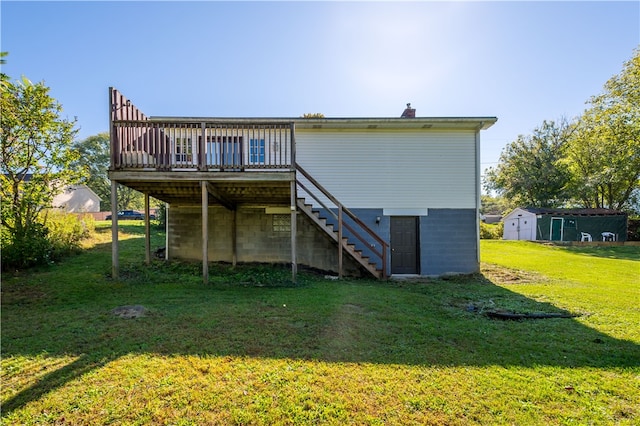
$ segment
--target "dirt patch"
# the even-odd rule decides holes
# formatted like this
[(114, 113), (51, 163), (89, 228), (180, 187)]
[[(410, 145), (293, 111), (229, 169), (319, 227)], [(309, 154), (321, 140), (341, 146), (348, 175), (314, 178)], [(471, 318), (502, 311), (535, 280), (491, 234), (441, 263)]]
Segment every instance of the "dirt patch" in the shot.
[(538, 283), (548, 281), (546, 277), (538, 274), (512, 269), (490, 264), (483, 264), (481, 268), (481, 273), (488, 279), (495, 284), (523, 284)]
[(111, 310), (111, 314), (125, 319), (129, 319), (143, 317), (147, 316), (149, 312), (144, 306), (140, 305), (129, 305), (117, 307)]

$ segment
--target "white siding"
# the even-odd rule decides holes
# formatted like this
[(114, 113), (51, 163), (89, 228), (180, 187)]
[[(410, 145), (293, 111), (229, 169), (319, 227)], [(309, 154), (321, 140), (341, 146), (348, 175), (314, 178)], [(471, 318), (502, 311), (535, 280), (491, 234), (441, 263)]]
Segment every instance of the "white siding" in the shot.
[(354, 131), (296, 130), (296, 150), (297, 162), (342, 202), (350, 208), (376, 208), (399, 209), (434, 208), (476, 208), (476, 167), (475, 132), (460, 130), (389, 131), (387, 130)]
[(518, 208), (513, 211), (504, 217), (503, 222), (504, 223), (503, 236), (503, 240), (523, 240), (536, 241), (537, 218), (536, 215), (528, 211)]
[(81, 212), (100, 212), (100, 198), (92, 191), (84, 185), (80, 185), (78, 186), (71, 186), (66, 188), (59, 194), (55, 196), (52, 202), (53, 207), (61, 208), (68, 212), (72, 212), (76, 213)]

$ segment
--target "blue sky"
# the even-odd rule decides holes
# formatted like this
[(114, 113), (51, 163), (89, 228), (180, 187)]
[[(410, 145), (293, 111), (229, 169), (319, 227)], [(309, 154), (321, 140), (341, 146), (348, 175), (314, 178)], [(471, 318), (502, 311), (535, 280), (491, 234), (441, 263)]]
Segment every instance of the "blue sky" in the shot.
[(44, 81), (51, 89), (51, 94), (63, 105), (65, 117), (78, 119), (80, 139), (108, 129), (108, 86), (115, 86), (148, 115), (171, 116), (259, 117), (298, 117), (307, 112), (320, 112), (329, 117), (398, 117), (409, 101), (420, 116), (498, 116), (498, 122), (482, 135), (482, 167), (495, 166), (502, 148), (521, 134), (526, 134), (545, 120), (577, 117), (610, 77), (618, 73), (640, 43), (640, 2), (213, 2), (15, 2), (3, 0), (0, 5), (1, 21), (0, 50), (10, 52), (2, 71), (16, 79), (23, 75), (34, 81)]

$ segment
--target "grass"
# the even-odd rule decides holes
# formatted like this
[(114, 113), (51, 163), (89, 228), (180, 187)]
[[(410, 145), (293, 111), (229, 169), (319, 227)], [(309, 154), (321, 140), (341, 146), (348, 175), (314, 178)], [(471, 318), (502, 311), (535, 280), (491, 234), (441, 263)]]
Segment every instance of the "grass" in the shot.
[[(329, 281), (310, 273), (302, 273), (297, 284), (289, 283), (290, 271), (280, 267), (211, 265), (211, 285), (201, 284), (200, 265), (155, 263), (145, 267), (141, 225), (123, 223), (121, 239), (121, 280), (110, 280), (110, 235), (106, 224), (100, 224), (90, 249), (53, 267), (2, 277), (2, 424), (455, 424), (638, 424), (640, 420), (640, 355), (638, 270), (640, 266), (638, 247), (576, 249), (515, 242), (482, 241), (483, 275), (436, 280), (381, 282), (370, 280)], [(482, 315), (488, 309), (504, 309), (519, 312), (570, 312), (580, 314), (577, 318), (524, 321), (497, 321)], [(122, 319), (109, 314), (114, 307), (133, 304), (145, 305), (150, 314), (138, 319)], [(165, 244), (163, 235), (154, 232), (152, 248)]]

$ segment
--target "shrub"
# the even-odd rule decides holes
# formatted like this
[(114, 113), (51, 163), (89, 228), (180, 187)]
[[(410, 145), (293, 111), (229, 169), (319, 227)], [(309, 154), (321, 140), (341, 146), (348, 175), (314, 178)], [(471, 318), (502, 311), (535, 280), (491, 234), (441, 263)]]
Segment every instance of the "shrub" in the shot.
[(90, 234), (95, 228), (95, 222), (91, 214), (81, 217), (71, 214), (51, 210), (42, 214), (41, 219), (42, 223), (35, 223), (24, 235), (12, 234), (3, 226), (1, 235), (2, 253), (2, 270), (23, 269), (49, 263), (80, 250), (80, 242)]
[(503, 221), (495, 224), (487, 224), (483, 222), (480, 222), (480, 239), (502, 239), (503, 233)]
[(51, 245), (51, 249), (50, 260), (58, 260), (66, 255), (76, 252), (80, 250), (80, 242), (89, 235), (91, 231), (95, 230), (95, 221), (91, 215), (87, 215), (80, 217), (74, 214), (65, 213), (60, 211), (50, 210), (45, 215), (45, 222), (49, 233), (48, 237)]
[(1, 238), (2, 250), (2, 270), (19, 269), (25, 269), (40, 264), (44, 264), (50, 262), (51, 246), (47, 228), (43, 225), (39, 223), (35, 223), (28, 231), (21, 234), (11, 234), (6, 227), (2, 228)]

